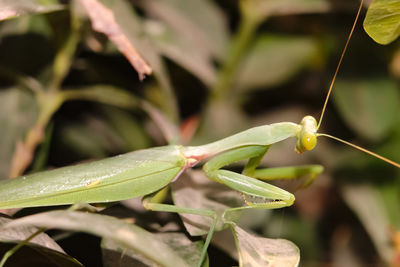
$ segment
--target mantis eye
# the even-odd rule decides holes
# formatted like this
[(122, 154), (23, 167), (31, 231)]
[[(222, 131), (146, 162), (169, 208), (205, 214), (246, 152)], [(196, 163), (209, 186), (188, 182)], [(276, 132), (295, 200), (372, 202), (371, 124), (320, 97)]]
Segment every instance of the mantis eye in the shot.
[(306, 133), (301, 137), (301, 147), (302, 147), (306, 150), (311, 150), (315, 147), (317, 142), (317, 139), (315, 135), (316, 134)]
[(316, 136), (317, 128), (317, 123), (315, 119), (311, 116), (305, 116), (302, 120), (300, 124), (300, 128), (298, 133), (296, 137), (297, 139), (295, 150), (298, 153), (302, 153), (306, 151), (311, 150), (316, 146), (317, 140), (317, 134)]

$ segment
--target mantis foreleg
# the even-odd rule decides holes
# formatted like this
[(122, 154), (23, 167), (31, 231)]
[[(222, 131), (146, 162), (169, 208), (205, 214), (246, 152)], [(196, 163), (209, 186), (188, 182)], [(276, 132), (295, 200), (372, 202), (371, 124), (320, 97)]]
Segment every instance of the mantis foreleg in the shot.
[(297, 179), (301, 177), (307, 177), (303, 183), (299, 187), (301, 188), (306, 187), (311, 184), (318, 175), (323, 172), (324, 168), (320, 165), (303, 165), (299, 166), (291, 166), (270, 168), (258, 169), (257, 168), (251, 176), (255, 178), (266, 181), (281, 179), (286, 180)]
[[(225, 211), (224, 217), (229, 223), (229, 215), (232, 211), (236, 211), (244, 209), (274, 209), (291, 206), (295, 200), (294, 195), (280, 188), (256, 179), (266, 180), (281, 179), (294, 179), (304, 175), (310, 175), (310, 177), (302, 186), (307, 185), (323, 170), (322, 166), (317, 165), (299, 166), (257, 170), (256, 168), (267, 151), (270, 146), (247, 146), (241, 148), (235, 149), (220, 155), (214, 158), (204, 165), (204, 170), (207, 176), (213, 180), (226, 185), (244, 195), (244, 200), (248, 206), (233, 208)], [(222, 167), (237, 161), (248, 158), (249, 160), (244, 169), (242, 174), (237, 173), (221, 169)]]
[(245, 159), (251, 159), (245, 168), (247, 173), (253, 172), (261, 157), (265, 154), (268, 147), (264, 146), (246, 146), (240, 148), (234, 149), (223, 154), (217, 156), (205, 164), (203, 168), (208, 178), (217, 182), (224, 184), (233, 189), (244, 194), (246, 196), (262, 198), (266, 200), (274, 200), (270, 202), (263, 203), (263, 208), (269, 209), (274, 208), (279, 208), (292, 205), (295, 197), (290, 193), (280, 188), (258, 180), (248, 176), (230, 171), (219, 169), (224, 166)]

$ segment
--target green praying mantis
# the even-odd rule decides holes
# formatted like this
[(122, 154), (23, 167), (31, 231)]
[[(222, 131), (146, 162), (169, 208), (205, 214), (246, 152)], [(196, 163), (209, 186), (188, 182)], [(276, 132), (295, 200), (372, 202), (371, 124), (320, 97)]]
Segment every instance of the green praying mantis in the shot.
[[(311, 150), (317, 145), (317, 136), (325, 136), (338, 140), (379, 158), (399, 168), (399, 164), (335, 137), (317, 132), (321, 123), (326, 106), (340, 65), (352, 33), (354, 29), (354, 24), (341, 57), (328, 93), (319, 122), (311, 116), (305, 116), (299, 124), (288, 122), (277, 123), (255, 127), (209, 144), (198, 146), (187, 146), (173, 145), (136, 151), (102, 160), (23, 176), (13, 179), (0, 182), (0, 209), (74, 204), (78, 202), (95, 203), (118, 201), (143, 196), (143, 205), (147, 210), (193, 214), (213, 218), (200, 256), (199, 267), (204, 260), (218, 220), (222, 220), (223, 224), (230, 225), (230, 214), (239, 210), (250, 209), (276, 209), (291, 206), (295, 200), (294, 195), (280, 188), (265, 182), (276, 179), (295, 179), (302, 175), (309, 175), (311, 180), (323, 171), (323, 167), (319, 165), (311, 165), (262, 169), (256, 169), (271, 145), (285, 140), (289, 138), (296, 138), (296, 152), (301, 153)], [(181, 207), (159, 202), (157, 195), (186, 170), (208, 159), (203, 166), (204, 173), (211, 180), (222, 184), (242, 194), (247, 205), (228, 209), (224, 213), (220, 219), (214, 210)], [(223, 168), (232, 163), (245, 159), (249, 160), (240, 174)]]

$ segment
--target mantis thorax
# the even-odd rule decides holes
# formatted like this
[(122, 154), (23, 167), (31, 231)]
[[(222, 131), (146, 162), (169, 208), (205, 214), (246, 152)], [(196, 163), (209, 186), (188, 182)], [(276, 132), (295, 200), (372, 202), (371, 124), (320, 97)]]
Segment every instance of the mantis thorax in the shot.
[(317, 140), (317, 122), (314, 117), (307, 115), (302, 120), (300, 124), (301, 128), (297, 135), (297, 140), (295, 150), (298, 153), (302, 153), (306, 151), (311, 150), (316, 146)]

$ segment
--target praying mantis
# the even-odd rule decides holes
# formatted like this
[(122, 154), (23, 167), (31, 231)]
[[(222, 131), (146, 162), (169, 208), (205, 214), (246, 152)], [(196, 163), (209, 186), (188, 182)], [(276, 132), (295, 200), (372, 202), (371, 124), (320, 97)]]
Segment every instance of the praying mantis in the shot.
[[(224, 224), (229, 224), (230, 213), (245, 209), (276, 209), (291, 206), (295, 200), (294, 195), (280, 188), (259, 180), (288, 179), (294, 179), (305, 174), (313, 178), (323, 171), (323, 167), (319, 165), (312, 165), (262, 169), (257, 169), (261, 160), (272, 145), (290, 138), (297, 138), (295, 150), (299, 153), (311, 150), (317, 145), (317, 136), (325, 136), (340, 140), (335, 137), (317, 132), (323, 117), (323, 111), (319, 122), (311, 116), (305, 116), (299, 124), (288, 122), (276, 123), (252, 128), (221, 140), (209, 144), (198, 146), (187, 146), (173, 145), (136, 151), (103, 160), (33, 174), (6, 181), (0, 182), (0, 209), (73, 204), (77, 202), (95, 203), (117, 201), (143, 196), (143, 206), (150, 210), (193, 214), (210, 217), (213, 221), (208, 232), (200, 257), (199, 266), (203, 262), (218, 220), (222, 220)], [(204, 173), (209, 179), (227, 186), (243, 195), (247, 205), (226, 210), (221, 218), (217, 218), (216, 214), (213, 210), (188, 208), (160, 203), (156, 201), (158, 193), (181, 175), (185, 170), (193, 167), (206, 160), (208, 160), (203, 166)], [(245, 159), (249, 159), (241, 174), (221, 168), (230, 164)], [(397, 167), (400, 165), (366, 150), (360, 149), (382, 159)], [(323, 109), (325, 110), (333, 85), (332, 81)], [(339, 67), (344, 54), (343, 53), (338, 66)], [(264, 200), (260, 202), (253, 199)], [(337, 68), (333, 81), (337, 73)], [(352, 146), (357, 146), (344, 142)]]

